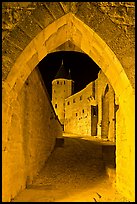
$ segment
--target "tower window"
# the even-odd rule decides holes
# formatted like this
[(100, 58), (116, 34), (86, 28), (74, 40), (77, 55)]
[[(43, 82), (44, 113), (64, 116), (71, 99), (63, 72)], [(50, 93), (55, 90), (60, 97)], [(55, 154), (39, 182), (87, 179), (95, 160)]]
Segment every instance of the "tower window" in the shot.
[(76, 112), (76, 117), (78, 115)]
[(75, 103), (75, 99), (73, 99), (73, 103)]
[(64, 83), (65, 85), (65, 80)]
[(57, 104), (55, 104), (55, 108), (57, 108)]
[(93, 108), (93, 116), (97, 115), (96, 114), (96, 110), (94, 106)]
[(67, 104), (69, 105), (70, 104), (69, 100)]
[(80, 97), (80, 100), (82, 100), (82, 94)]
[(82, 111), (84, 114), (84, 109)]
[(96, 106), (92, 106), (92, 114), (93, 116), (97, 116), (98, 114), (98, 107)]
[(57, 84), (59, 84), (59, 81), (57, 81)]

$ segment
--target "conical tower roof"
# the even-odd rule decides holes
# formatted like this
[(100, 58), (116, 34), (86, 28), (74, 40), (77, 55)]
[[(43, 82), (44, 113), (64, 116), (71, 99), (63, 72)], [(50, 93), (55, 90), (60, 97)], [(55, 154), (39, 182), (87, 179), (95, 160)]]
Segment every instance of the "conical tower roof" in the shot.
[(69, 68), (69, 72), (66, 71), (64, 67), (63, 61), (62, 59), (62, 63), (55, 77), (55, 79), (63, 78), (64, 79), (71, 79), (70, 70)]

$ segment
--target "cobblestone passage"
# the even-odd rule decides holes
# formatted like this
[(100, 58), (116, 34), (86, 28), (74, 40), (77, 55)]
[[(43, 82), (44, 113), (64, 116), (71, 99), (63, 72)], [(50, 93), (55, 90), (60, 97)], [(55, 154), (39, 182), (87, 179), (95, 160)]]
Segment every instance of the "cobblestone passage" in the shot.
[(106, 173), (104, 162), (102, 158), (102, 141), (96, 138), (88, 137), (80, 137), (70, 136), (64, 135), (64, 144), (56, 147), (49, 158), (44, 167), (39, 174), (32, 185), (28, 186), (28, 188), (21, 192), (12, 202), (67, 202), (79, 201), (83, 202), (85, 201), (89, 202), (112, 201), (125, 201), (124, 198), (119, 195), (113, 187)]

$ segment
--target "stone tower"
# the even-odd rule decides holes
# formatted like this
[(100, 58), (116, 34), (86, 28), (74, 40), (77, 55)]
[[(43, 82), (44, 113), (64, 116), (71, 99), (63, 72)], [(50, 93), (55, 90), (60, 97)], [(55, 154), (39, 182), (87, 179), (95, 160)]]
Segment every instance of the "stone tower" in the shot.
[(71, 79), (70, 70), (69, 70), (68, 74), (64, 67), (63, 60), (61, 66), (58, 71), (56, 75), (54, 80), (52, 82), (52, 104), (59, 119), (62, 125), (63, 126), (64, 126), (65, 112), (65, 99), (73, 94), (73, 91), (74, 81)]

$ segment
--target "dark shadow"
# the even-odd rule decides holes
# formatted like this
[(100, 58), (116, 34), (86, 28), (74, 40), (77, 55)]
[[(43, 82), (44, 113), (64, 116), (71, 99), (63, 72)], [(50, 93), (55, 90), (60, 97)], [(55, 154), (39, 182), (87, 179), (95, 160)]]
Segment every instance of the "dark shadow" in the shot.
[(104, 144), (106, 145), (102, 145), (102, 154), (105, 165), (105, 166), (113, 168), (116, 168), (116, 154), (115, 156), (116, 149), (116, 145), (110, 145)]
[(84, 143), (89, 143), (89, 145), (99, 146), (101, 149), (101, 154), (102, 160), (103, 160), (106, 167), (116, 168), (116, 154), (115, 156), (116, 148), (116, 144), (114, 143), (112, 143), (108, 141), (104, 142), (101, 140), (93, 141), (84, 139), (82, 136), (75, 137), (77, 136), (66, 137), (64, 136), (61, 138), (56, 138), (56, 141), (55, 148), (60, 147), (65, 147), (63, 146), (67, 144), (66, 143), (65, 141), (71, 138), (72, 139), (73, 139), (79, 143), (80, 141), (81, 143), (81, 138)]

